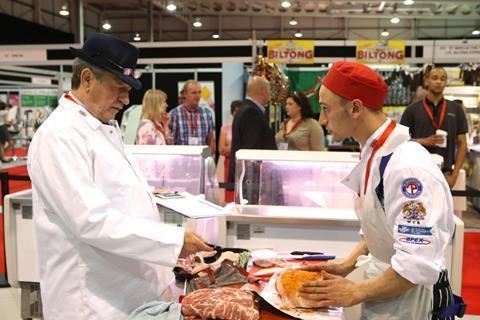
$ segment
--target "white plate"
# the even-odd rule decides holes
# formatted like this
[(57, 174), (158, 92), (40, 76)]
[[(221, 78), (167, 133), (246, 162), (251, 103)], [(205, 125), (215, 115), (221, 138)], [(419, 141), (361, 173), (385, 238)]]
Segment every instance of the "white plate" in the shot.
[(275, 286), (276, 280), (281, 273), (282, 272), (278, 272), (272, 276), (260, 295), (273, 306), (278, 309), (294, 317), (306, 320), (336, 320), (340, 319), (345, 320), (345, 316), (343, 308), (315, 309), (308, 309), (295, 308), (289, 309), (285, 308), (281, 308), (282, 302), (280, 295), (277, 291)]

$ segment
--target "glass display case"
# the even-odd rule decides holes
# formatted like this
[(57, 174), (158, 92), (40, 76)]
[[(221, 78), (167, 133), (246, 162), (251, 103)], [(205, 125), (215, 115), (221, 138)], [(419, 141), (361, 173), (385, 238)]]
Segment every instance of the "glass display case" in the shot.
[[(227, 222), (224, 231), (219, 233), (225, 235), (223, 244), (229, 247), (239, 247), (253, 249), (268, 248), (280, 251), (319, 251), (332, 253), (340, 257), (346, 257), (359, 241), (359, 223), (354, 210), (354, 193), (341, 183), (357, 163), (359, 158), (359, 153), (335, 152), (261, 150), (239, 150), (236, 154), (235, 205), (234, 214), (226, 218)], [(336, 248), (334, 252), (328, 248)]]
[(158, 192), (163, 192), (176, 191), (181, 192), (186, 191), (194, 195), (205, 194), (206, 199), (217, 204), (218, 183), (214, 175), (215, 167), (215, 163), (207, 146), (184, 146), (162, 145), (127, 145), (126, 149), (134, 158), (152, 190)]
[(353, 208), (353, 199), (352, 192), (340, 182), (351, 171), (358, 161), (359, 157), (358, 153), (332, 152), (244, 150), (240, 150), (236, 155), (236, 174), (235, 195), (236, 203), (242, 204), (274, 205), (331, 208)]
[[(208, 146), (187, 146), (165, 145), (126, 145), (126, 150), (135, 160), (140, 170), (146, 178), (152, 192), (187, 192), (193, 195), (204, 195), (205, 199), (218, 205), (220, 192), (215, 174), (215, 163)], [(218, 218), (189, 219), (182, 215), (174, 211), (163, 206), (159, 205), (159, 211), (164, 222), (180, 226), (192, 228), (209, 242), (215, 244), (218, 242)]]

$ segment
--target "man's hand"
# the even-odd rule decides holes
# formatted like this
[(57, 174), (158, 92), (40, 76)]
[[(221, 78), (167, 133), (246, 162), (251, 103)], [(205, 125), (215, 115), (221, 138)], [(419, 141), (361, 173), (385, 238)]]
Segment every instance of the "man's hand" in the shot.
[(431, 136), (424, 138), (420, 138), (416, 139), (417, 142), (424, 146), (429, 147), (433, 147), (444, 142), (445, 137), (441, 135), (431, 135)]
[(301, 268), (301, 270), (310, 271), (316, 271), (318, 272), (323, 270), (331, 274), (340, 276), (344, 277), (348, 275), (354, 269), (351, 269), (342, 264), (332, 263), (327, 263), (325, 264), (317, 264), (304, 267)]
[(342, 277), (333, 275), (325, 272), (324, 276), (324, 280), (306, 282), (300, 290), (300, 294), (303, 298), (315, 301), (315, 307), (319, 308), (332, 306), (335, 307), (347, 307), (355, 305), (361, 302), (358, 292), (354, 283), (353, 282)]
[(205, 240), (194, 232), (193, 230), (189, 229), (185, 229), (184, 242), (183, 246), (180, 253), (179, 257), (182, 258), (186, 257), (191, 254), (201, 251), (212, 251), (213, 249), (207, 245)]
[(455, 184), (458, 177), (458, 174), (454, 173), (450, 174), (452, 175), (445, 175), (445, 177), (450, 188), (451, 190)]

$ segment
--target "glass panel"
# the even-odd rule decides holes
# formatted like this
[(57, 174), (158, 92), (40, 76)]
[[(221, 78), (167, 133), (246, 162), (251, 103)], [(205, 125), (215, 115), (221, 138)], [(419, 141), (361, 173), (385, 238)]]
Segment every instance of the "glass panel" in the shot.
[(242, 180), (242, 196), (250, 204), (317, 207), (332, 208), (353, 208), (354, 197), (351, 190), (341, 184), (341, 180), (348, 175), (356, 163), (342, 162), (303, 162), (281, 161), (244, 161), (245, 168), (243, 178), (240, 171), (237, 181)]
[(177, 191), (187, 191), (192, 194), (196, 195), (201, 193), (201, 173), (202, 159), (201, 155), (170, 155), (148, 154), (133, 154), (141, 170), (145, 176), (149, 185), (153, 190), (158, 192)]

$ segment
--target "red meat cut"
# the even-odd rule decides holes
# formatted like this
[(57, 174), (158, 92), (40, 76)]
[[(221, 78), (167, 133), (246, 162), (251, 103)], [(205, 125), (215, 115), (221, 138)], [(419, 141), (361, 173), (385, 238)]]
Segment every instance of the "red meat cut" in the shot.
[(199, 316), (202, 320), (209, 319), (238, 320), (259, 320), (259, 313), (256, 308), (252, 293), (232, 288), (221, 288), (207, 289), (209, 288), (195, 291), (185, 296), (182, 302), (182, 313), (186, 319), (192, 319)]

